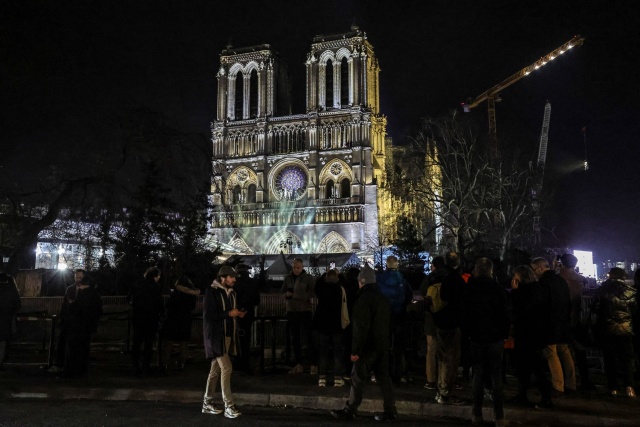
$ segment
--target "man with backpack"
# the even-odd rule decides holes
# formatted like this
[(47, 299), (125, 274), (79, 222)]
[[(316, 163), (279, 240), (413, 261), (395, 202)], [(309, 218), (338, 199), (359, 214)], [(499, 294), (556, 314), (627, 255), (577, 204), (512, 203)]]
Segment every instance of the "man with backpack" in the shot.
[(413, 292), (409, 284), (404, 277), (398, 270), (398, 259), (394, 256), (389, 256), (386, 261), (386, 270), (377, 276), (377, 282), (381, 293), (386, 297), (389, 302), (391, 313), (392, 372), (391, 373), (393, 379), (402, 382), (407, 382), (406, 349), (406, 344), (405, 333), (406, 327), (405, 323), (407, 315), (407, 306), (413, 299)]

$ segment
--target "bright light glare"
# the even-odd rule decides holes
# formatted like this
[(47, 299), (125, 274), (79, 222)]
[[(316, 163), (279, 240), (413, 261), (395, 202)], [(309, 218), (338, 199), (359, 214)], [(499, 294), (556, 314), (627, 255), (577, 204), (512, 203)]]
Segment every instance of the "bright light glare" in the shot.
[(596, 277), (595, 274), (593, 260), (593, 253), (590, 251), (574, 250), (573, 254), (578, 260), (577, 267), (579, 271), (583, 276), (588, 277)]
[(62, 270), (67, 269), (68, 267), (66, 263), (62, 262), (58, 263), (57, 269)]
[(62, 255), (63, 254), (65, 253), (65, 248), (61, 246), (58, 249), (58, 254)]

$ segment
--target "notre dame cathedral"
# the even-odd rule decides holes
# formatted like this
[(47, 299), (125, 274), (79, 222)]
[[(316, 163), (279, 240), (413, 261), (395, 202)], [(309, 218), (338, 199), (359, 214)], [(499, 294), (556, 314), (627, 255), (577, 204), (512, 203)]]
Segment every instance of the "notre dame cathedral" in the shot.
[(390, 139), (386, 137), (386, 120), (379, 109), (379, 63), (365, 33), (355, 26), (347, 33), (316, 36), (307, 55), (306, 66), (306, 112), (291, 115), (290, 89), (286, 66), (269, 44), (237, 49), (229, 47), (221, 53), (218, 74), (217, 113), (211, 127), (213, 148), (211, 198), (213, 206), (211, 231), (215, 239), (227, 248), (246, 254), (367, 252), (378, 245), (379, 218), (388, 217), (393, 205), (384, 187), (386, 153)]

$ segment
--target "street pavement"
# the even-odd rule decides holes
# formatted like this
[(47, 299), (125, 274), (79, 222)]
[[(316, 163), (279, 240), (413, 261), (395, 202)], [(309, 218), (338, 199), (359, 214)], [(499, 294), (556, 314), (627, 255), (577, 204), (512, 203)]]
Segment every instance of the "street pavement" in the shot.
[[(87, 377), (78, 379), (65, 379), (48, 372), (32, 353), (14, 352), (4, 372), (0, 372), (0, 405), (19, 399), (44, 399), (48, 401), (73, 400), (118, 401), (150, 401), (188, 404), (198, 408), (202, 401), (209, 366), (200, 351), (196, 349), (184, 370), (171, 370), (165, 375), (153, 371), (143, 378), (132, 375), (129, 356), (116, 351), (92, 351), (91, 366)], [(348, 397), (350, 387), (317, 387), (317, 377), (308, 373), (289, 375), (285, 366), (277, 366), (276, 371), (257, 374), (233, 372), (232, 387), (237, 406), (250, 405), (255, 407), (296, 408), (327, 410), (341, 408)], [(601, 373), (594, 373), (593, 378), (597, 385), (596, 391), (554, 399), (554, 409), (542, 410), (505, 404), (506, 418), (518, 425), (564, 425), (602, 426), (640, 425), (640, 399), (609, 396)], [(471, 386), (467, 383), (454, 395), (465, 403), (461, 405), (441, 405), (434, 402), (435, 391), (424, 389), (424, 377), (419, 375), (413, 383), (401, 383), (395, 385), (398, 413), (412, 419), (416, 417), (447, 419), (471, 420)], [(382, 396), (376, 384), (370, 384), (365, 387), (365, 399), (360, 409), (365, 414), (382, 410)], [(513, 377), (509, 377), (504, 391), (507, 399), (515, 395), (517, 383)], [(485, 402), (484, 420), (492, 420), (491, 401)], [(534, 402), (539, 398), (532, 389), (530, 396)]]

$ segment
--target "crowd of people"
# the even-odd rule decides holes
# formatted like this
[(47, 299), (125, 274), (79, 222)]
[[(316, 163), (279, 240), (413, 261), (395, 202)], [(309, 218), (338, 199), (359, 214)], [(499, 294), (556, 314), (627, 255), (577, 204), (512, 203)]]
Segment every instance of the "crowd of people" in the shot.
[[(457, 253), (453, 252), (433, 258), (430, 274), (425, 277), (418, 292), (424, 301), (424, 333), (426, 337), (425, 389), (436, 390), (435, 401), (440, 404), (463, 405), (454, 392), (471, 379), (473, 425), (483, 424), (482, 406), (486, 396), (491, 399), (496, 426), (505, 426), (503, 383), (507, 359), (515, 369), (519, 390), (512, 403), (546, 409), (553, 407), (553, 398), (595, 388), (589, 376), (586, 353), (588, 348), (597, 344), (602, 350), (610, 395), (635, 397), (634, 378), (638, 339), (634, 333), (640, 320), (636, 297), (640, 280), (637, 271), (634, 285), (628, 284), (625, 270), (612, 268), (608, 279), (598, 289), (588, 317), (583, 314), (582, 296), (587, 281), (576, 270), (577, 259), (569, 253), (552, 261), (542, 257), (514, 268), (508, 286), (498, 281), (492, 260), (481, 256), (466, 272)], [(353, 419), (362, 401), (365, 384), (372, 381), (381, 387), (385, 407), (376, 420), (396, 420), (394, 384), (413, 381), (407, 362), (407, 314), (416, 297), (409, 283), (399, 270), (397, 257), (389, 256), (384, 269), (374, 270), (367, 265), (343, 273), (330, 269), (317, 278), (305, 271), (302, 259), (295, 259), (281, 289), (286, 308), (287, 334), (293, 348), (289, 374), (307, 372), (317, 376), (318, 387), (342, 387), (350, 383), (349, 399), (343, 408), (330, 411), (337, 419)], [(241, 415), (231, 393), (231, 375), (234, 368), (251, 372), (251, 328), (261, 296), (244, 269), (221, 266), (213, 283), (203, 292), (203, 340), (206, 358), (212, 362), (205, 388), (202, 412), (235, 418)], [(165, 374), (171, 367), (182, 369), (186, 361), (186, 345), (191, 341), (192, 314), (201, 291), (184, 275), (174, 283), (166, 304), (160, 288), (161, 270), (151, 266), (129, 292), (133, 330), (132, 363), (134, 375), (145, 376), (151, 370), (154, 342), (158, 339), (158, 369)], [(70, 378), (87, 374), (90, 341), (102, 311), (100, 298), (87, 272), (77, 269), (74, 283), (66, 289), (62, 304), (56, 361), (49, 370)], [(6, 355), (21, 302), (12, 277), (0, 272), (0, 370)], [(536, 403), (530, 401), (532, 383), (538, 388), (540, 397)], [(220, 383), (222, 406), (217, 406), (214, 394)]]

